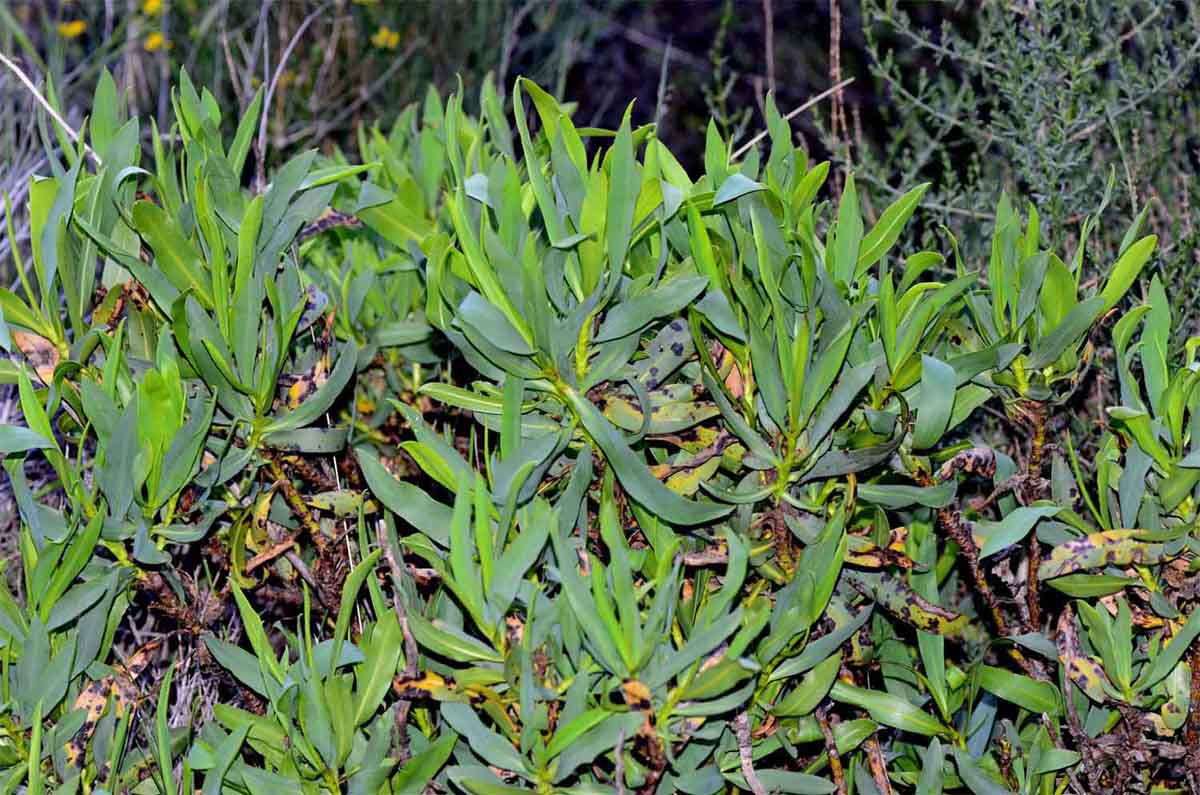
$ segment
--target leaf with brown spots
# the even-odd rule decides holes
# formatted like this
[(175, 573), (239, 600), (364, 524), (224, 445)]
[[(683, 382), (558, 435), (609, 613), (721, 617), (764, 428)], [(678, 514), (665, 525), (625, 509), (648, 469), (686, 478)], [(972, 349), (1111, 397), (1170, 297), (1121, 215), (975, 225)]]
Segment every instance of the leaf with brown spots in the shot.
[(401, 675), (394, 677), (392, 689), (400, 698), (414, 700), (428, 698), (438, 701), (468, 701), (467, 695), (457, 690), (453, 682), (434, 672), (427, 672), (418, 678), (412, 679)]
[(287, 408), (294, 410), (312, 394), (316, 392), (328, 379), (328, 352), (319, 359), (314, 367), (310, 372), (297, 376), (287, 391)]
[(1039, 579), (1046, 580), (1075, 572), (1109, 565), (1126, 566), (1133, 563), (1148, 564), (1157, 564), (1167, 557), (1164, 544), (1141, 541), (1137, 538), (1141, 531), (1134, 529), (1117, 529), (1094, 533), (1056, 546), (1038, 568)]
[(65, 745), (66, 754), (69, 764), (82, 769), (86, 760), (86, 749), (111, 699), (117, 715), (121, 715), (138, 696), (135, 681), (151, 662), (152, 655), (162, 643), (161, 638), (146, 643), (122, 664), (114, 665), (114, 673), (90, 683), (81, 691), (74, 704), (75, 709), (82, 709), (86, 711), (84, 723), (72, 738)]
[(1069, 679), (1081, 689), (1090, 699), (1102, 704), (1107, 698), (1106, 687), (1111, 690), (1111, 686), (1100, 662), (1097, 658), (1085, 654), (1079, 643), (1074, 617), (1070, 607), (1066, 607), (1059, 618), (1056, 642), (1059, 659)]
[(995, 453), (991, 448), (973, 447), (956, 454), (942, 465), (938, 472), (938, 481), (944, 481), (959, 472), (978, 475), (985, 478), (991, 478), (995, 475), (996, 467)]
[(917, 594), (902, 580), (885, 573), (846, 572), (844, 576), (849, 584), (864, 595), (873, 599), (891, 615), (921, 630), (946, 636), (959, 636), (968, 625), (968, 617), (936, 605)]
[(862, 536), (850, 535), (847, 555), (845, 559), (847, 563), (865, 568), (878, 569), (888, 566), (895, 566), (906, 569), (911, 569), (915, 563), (905, 553), (905, 540), (907, 536), (907, 528), (899, 527), (892, 529), (887, 547), (880, 547)]

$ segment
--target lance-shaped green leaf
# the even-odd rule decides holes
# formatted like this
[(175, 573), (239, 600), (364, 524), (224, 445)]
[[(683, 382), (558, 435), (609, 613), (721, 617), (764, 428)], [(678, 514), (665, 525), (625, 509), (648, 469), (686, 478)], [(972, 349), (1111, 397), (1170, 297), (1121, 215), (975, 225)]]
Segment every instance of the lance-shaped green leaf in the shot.
[(1128, 247), (1119, 258), (1109, 275), (1100, 296), (1103, 300), (1103, 311), (1107, 312), (1116, 305), (1134, 282), (1153, 252), (1158, 238), (1154, 234), (1142, 238)]
[(449, 529), (452, 513), (451, 508), (433, 499), (416, 485), (396, 479), (380, 462), (377, 454), (368, 447), (362, 446), (355, 449), (356, 459), (370, 490), (384, 506), (443, 547), (449, 546)]
[(1100, 315), (1104, 308), (1104, 299), (1099, 295), (1075, 305), (1058, 326), (1043, 336), (1034, 344), (1027, 362), (1029, 368), (1038, 370), (1052, 364), (1070, 347), (1079, 343), (1084, 335)]
[(1061, 509), (1056, 505), (1019, 506), (998, 522), (982, 520), (975, 523), (975, 533), (977, 544), (982, 537), (979, 556), (986, 557), (1001, 551), (1021, 541), (1040, 520), (1057, 514)]
[(839, 207), (833, 242), (827, 251), (832, 253), (831, 271), (835, 279), (848, 285), (852, 281), (859, 259), (860, 246), (863, 238), (863, 223), (853, 175), (847, 176)]
[(714, 208), (737, 199), (743, 196), (756, 192), (766, 190), (766, 186), (747, 177), (738, 171), (729, 175), (722, 183), (715, 193), (712, 202)]
[(1171, 471), (1171, 457), (1156, 435), (1152, 422), (1148, 414), (1144, 411), (1121, 406), (1107, 408), (1108, 415), (1118, 421), (1129, 431), (1143, 451), (1150, 456), (1163, 471)]
[(913, 505), (919, 505), (932, 508), (940, 508), (950, 504), (956, 494), (957, 482), (954, 478), (932, 486), (924, 487), (899, 484), (884, 484), (866, 483), (858, 486), (857, 495), (860, 500), (895, 510)]
[(283, 413), (268, 424), (266, 431), (271, 432), (291, 430), (309, 425), (323, 415), (330, 408), (349, 382), (354, 372), (357, 359), (357, 347), (352, 340), (346, 343), (339, 353), (337, 361), (327, 380), (322, 384), (296, 408)]
[(837, 680), (832, 687), (829, 695), (836, 701), (851, 704), (867, 711), (874, 720), (900, 730), (926, 736), (951, 735), (953, 731), (931, 715), (898, 696), (885, 692), (869, 690)]
[(609, 277), (614, 286), (622, 272), (631, 237), (634, 214), (639, 191), (639, 169), (634, 156), (634, 149), (630, 124), (632, 105), (626, 110), (609, 156), (610, 172), (605, 229), (609, 267)]
[(190, 290), (205, 307), (212, 308), (213, 300), (208, 279), (200, 252), (190, 239), (185, 237), (162, 209), (150, 201), (140, 201), (134, 205), (131, 216), (135, 227), (154, 252), (156, 264), (176, 288), (182, 292)]
[[(1195, 608), (1184, 625), (1170, 641), (1146, 667), (1135, 685), (1135, 689), (1142, 690), (1152, 687), (1173, 671), (1184, 655), (1200, 635), (1200, 608)], [(1192, 705), (1193, 709), (1200, 708), (1200, 705)]]
[(914, 449), (927, 449), (936, 445), (945, 432), (952, 413), (955, 395), (956, 379), (954, 368), (932, 356), (922, 355), (922, 371), (916, 421), (912, 436)]
[(944, 753), (939, 738), (933, 737), (922, 756), (922, 767), (920, 776), (917, 783), (916, 795), (942, 795), (944, 780)]
[(709, 280), (707, 276), (683, 276), (671, 280), (618, 304), (608, 312), (594, 338), (598, 342), (620, 338), (639, 330), (658, 318), (673, 315), (689, 305), (705, 289)]
[(695, 525), (707, 523), (726, 515), (732, 510), (732, 506), (687, 500), (669, 489), (651, 473), (646, 464), (632, 450), (621, 435), (603, 416), (590, 401), (571, 388), (565, 386), (560, 389), (563, 396), (579, 418), (587, 432), (601, 449), (616, 473), (622, 485), (629, 495), (667, 522), (680, 525)]
[(504, 658), (496, 651), (482, 642), (440, 619), (430, 621), (410, 611), (409, 618), (410, 627), (415, 640), (420, 646), (448, 659), (465, 663), (481, 662), (502, 663)]
[(489, 763), (499, 768), (515, 772), (524, 776), (530, 775), (525, 761), (511, 744), (501, 735), (485, 727), (470, 705), (451, 702), (441, 704), (441, 715), (454, 730), (469, 741), (471, 749)]
[(905, 225), (919, 204), (930, 183), (923, 183), (904, 194), (886, 209), (870, 232), (862, 240), (857, 265), (856, 275), (860, 275), (881, 259), (896, 242)]
[(576, 554), (559, 532), (551, 532), (550, 537), (554, 549), (563, 594), (573, 615), (592, 645), (594, 655), (600, 663), (613, 672), (626, 673), (622, 656), (599, 613), (599, 609), (595, 603), (593, 597), (579, 572)]
[(1052, 683), (1037, 681), (1025, 675), (988, 665), (981, 665), (979, 673), (979, 682), (982, 689), (1032, 712), (1055, 715), (1060, 712), (1062, 703), (1058, 690)]
[(14, 453), (21, 453), (37, 449), (54, 448), (54, 442), (27, 428), (14, 425), (0, 425), (0, 458)]
[(959, 748), (953, 748), (952, 751), (960, 777), (970, 791), (975, 795), (1011, 795), (1011, 791), (996, 779), (983, 771), (967, 751)]
[[(811, 774), (779, 769), (761, 769), (756, 771), (760, 784), (770, 792), (786, 793), (790, 795), (826, 795), (838, 791), (834, 781)], [(741, 771), (735, 771), (727, 774), (727, 778), (743, 791), (752, 791)]]
[(841, 664), (841, 653), (829, 657), (810, 671), (800, 680), (783, 700), (771, 708), (771, 712), (778, 716), (800, 716), (809, 714), (820, 704), (837, 678)]

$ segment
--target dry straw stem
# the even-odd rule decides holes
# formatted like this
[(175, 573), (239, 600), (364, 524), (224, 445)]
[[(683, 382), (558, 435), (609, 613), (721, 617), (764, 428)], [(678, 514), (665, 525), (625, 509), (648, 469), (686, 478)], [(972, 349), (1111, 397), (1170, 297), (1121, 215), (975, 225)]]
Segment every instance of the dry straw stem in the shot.
[[(784, 121), (789, 121), (796, 116), (810, 109), (817, 104), (838, 92), (854, 82), (854, 78), (848, 78), (839, 82), (808, 100), (784, 116)], [(732, 159), (737, 160), (756, 144), (767, 136), (770, 131), (764, 130), (749, 140), (733, 153)]]
[[(66, 121), (43, 95), (24, 71), (11, 59), (0, 51), (0, 62), (10, 70), (43, 108), (66, 133), (73, 142), (80, 143), (80, 136)], [(86, 151), (98, 167), (102, 165), (102, 159), (87, 143), (82, 142)]]
[(267, 88), (263, 103), (257, 142), (256, 152), (258, 185), (260, 189), (265, 185), (265, 160), (269, 109), (277, 86), (291, 54), (307, 29), (326, 9), (330, 3), (325, 2), (307, 15), (292, 36), (281, 55)]

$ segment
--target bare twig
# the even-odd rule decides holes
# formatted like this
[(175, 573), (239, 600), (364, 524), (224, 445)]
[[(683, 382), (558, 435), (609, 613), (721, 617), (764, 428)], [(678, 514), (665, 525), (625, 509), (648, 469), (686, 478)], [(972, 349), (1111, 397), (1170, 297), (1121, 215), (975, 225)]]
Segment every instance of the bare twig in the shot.
[(534, 10), (535, 2), (531, 0), (517, 9), (508, 24), (500, 61), (497, 72), (497, 80), (502, 88), (505, 84), (507, 74), (518, 39), (518, 31), (527, 16)]
[(319, 525), (314, 519), (310, 509), (276, 458), (269, 454), (264, 457), (267, 463), (269, 473), (279, 487), (288, 505), (307, 533), (311, 538), (319, 553), (323, 554), (327, 546), (327, 540)]
[(246, 563), (243, 573), (248, 574), (257, 568), (292, 550), (292, 548), (300, 534), (294, 533), (285, 538), (280, 542), (259, 553)]
[(290, 146), (307, 136), (316, 139), (321, 139), (330, 131), (334, 130), (372, 97), (408, 60), (418, 47), (426, 42), (419, 38), (412, 41), (400, 55), (396, 57), (386, 70), (364, 89), (360, 89), (359, 97), (343, 109), (329, 122), (321, 122), (318, 126), (307, 125), (302, 129), (289, 134), (285, 141), (285, 146)]
[(259, 189), (265, 184), (265, 155), (269, 110), (275, 90), (291, 54), (305, 32), (314, 20), (325, 11), (330, 3), (326, 0), (309, 14), (302, 22), (294, 33), (281, 55), (267, 88), (260, 118), (260, 125), (256, 149)]
[(687, 460), (674, 464), (657, 465), (651, 468), (656, 477), (665, 479), (679, 472), (698, 468), (712, 459), (723, 454), (725, 450), (737, 441), (736, 437), (730, 432), (722, 430), (712, 444), (701, 450)]
[[(42, 107), (74, 142), (79, 143), (80, 139), (79, 135), (48, 101), (22, 69), (4, 53), (0, 52), (0, 63), (9, 69)], [(83, 142), (85, 150), (93, 160), (97, 166), (102, 166), (101, 158), (87, 143)]]
[(734, 724), (742, 773), (751, 791), (756, 795), (767, 795), (767, 790), (758, 777), (753, 766), (751, 726), (748, 712), (742, 711), (735, 717)]
[(617, 795), (625, 795), (624, 770), (624, 728), (619, 732), (614, 751), (614, 785)]
[(766, 78), (768, 91), (774, 93), (776, 89), (775, 72), (774, 22), (773, 5), (773, 0), (762, 0), (764, 19), (764, 43), (766, 66), (767, 73)]
[[(784, 116), (784, 121), (789, 121), (796, 116), (810, 109), (817, 104), (854, 82), (854, 78), (849, 78), (834, 85), (813, 97)], [(770, 131), (764, 130), (749, 140), (733, 153), (732, 159), (737, 160), (752, 147), (768, 135)]]
[(725, 550), (717, 549), (710, 549), (697, 552), (687, 553), (682, 557), (683, 565), (690, 567), (702, 567), (706, 566), (724, 564), (728, 562), (728, 554)]
[[(404, 676), (407, 681), (415, 680), (417, 676), (418, 647), (410, 628), (402, 591), (404, 564), (402, 551), (391, 544), (385, 524), (381, 519), (377, 524), (377, 542), (390, 571), (393, 589), (393, 606), (403, 635), (405, 661)], [(411, 704), (409, 700), (403, 700), (397, 708), (396, 723), (399, 733), (401, 763), (408, 760), (409, 752), (406, 725)]]
[[(840, 0), (829, 0), (830, 24), (829, 56), (830, 62), (830, 81), (836, 85), (841, 82), (841, 17)], [(832, 105), (831, 124), (831, 131), (836, 139), (840, 125), (842, 135), (848, 137), (848, 131), (845, 117), (844, 102), (844, 95), (839, 87), (835, 92)]]
[(877, 789), (881, 795), (892, 795), (893, 792), (887, 772), (886, 763), (881, 746), (876, 736), (872, 735), (864, 741), (864, 747), (867, 752), (869, 766)]
[(827, 712), (827, 707), (821, 706), (816, 711), (815, 716), (823, 737), (831, 771), (838, 795), (847, 795), (848, 792), (844, 769), (828, 717)]

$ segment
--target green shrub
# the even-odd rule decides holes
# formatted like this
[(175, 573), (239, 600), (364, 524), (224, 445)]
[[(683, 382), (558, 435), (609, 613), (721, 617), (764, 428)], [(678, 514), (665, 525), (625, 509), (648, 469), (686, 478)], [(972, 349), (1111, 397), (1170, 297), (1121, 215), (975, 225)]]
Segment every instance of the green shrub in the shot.
[[(254, 111), (223, 141), (218, 104), (183, 76), (174, 98), (176, 123), (143, 169), (134, 122), (94, 116), (88, 137), (103, 166), (72, 148), (61, 174), (30, 189), (35, 245), (25, 294), (0, 293), (2, 342), (25, 353), (6, 370), (19, 387), (24, 425), (0, 425), (0, 445), (20, 512), (20, 594), (0, 596), (0, 774), (11, 789), (125, 792), (631, 792), (1054, 792), (1126, 779), (1144, 790), (1183, 792), (1195, 741), (1197, 482), (1194, 344), (1182, 363), (1170, 357), (1171, 316), (1160, 280), (1110, 328), (1122, 404), (1073, 418), (1063, 406), (1091, 377), (1098, 343), (1156, 247), (1134, 221), (1111, 262), (1087, 261), (1088, 217), (1072, 252), (1046, 247), (1061, 235), (1002, 199), (987, 262), (896, 247), (927, 186), (909, 189), (867, 229), (852, 177), (835, 207), (818, 200), (830, 166), (811, 164), (770, 102), (769, 146), (731, 162), (729, 143), (710, 133), (703, 175), (693, 181), (649, 126), (587, 129), (534, 83), (516, 82), (511, 127), (489, 82), (474, 120), (457, 94), (408, 112), (390, 133), (363, 133), (360, 165), (303, 152), (279, 168), (258, 195), (239, 186)], [(1013, 431), (1007, 440), (974, 438), (969, 418), (995, 411)], [(32, 485), (25, 471), (45, 458), (54, 476)], [(102, 299), (90, 278), (102, 262)]]
[[(889, 201), (896, 184), (920, 178), (937, 180), (925, 203), (927, 231), (944, 223), (963, 239), (967, 252), (984, 256), (986, 238), (977, 231), (993, 224), (989, 207), (1004, 190), (1036, 201), (1055, 243), (1071, 239), (1079, 219), (1094, 212), (1099, 197), (1107, 192), (1112, 201), (1092, 240), (1093, 250), (1111, 256), (1120, 244), (1123, 224), (1110, 221), (1142, 215), (1161, 238), (1159, 270), (1168, 281), (1173, 310), (1180, 316), (1176, 345), (1195, 332), (1194, 206), (1196, 117), (1189, 109), (1200, 95), (1195, 77), (1200, 51), (1200, 9), (1195, 4), (1136, 0), (1079, 1), (1018, 6), (985, 3), (965, 14), (923, 17), (893, 0), (869, 0), (861, 6), (869, 72), (886, 94), (887, 138), (858, 148), (852, 153), (874, 196)], [(823, 137), (841, 157), (848, 156), (846, 145)]]

